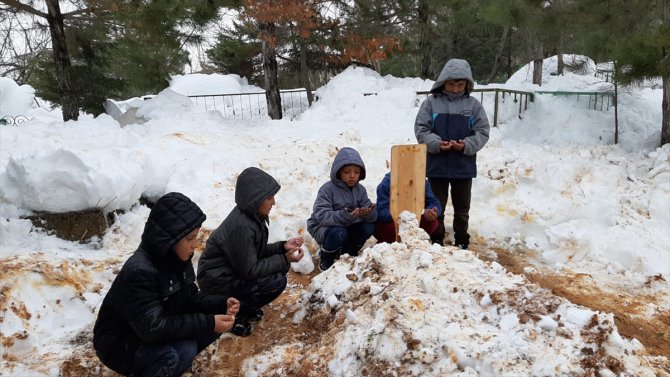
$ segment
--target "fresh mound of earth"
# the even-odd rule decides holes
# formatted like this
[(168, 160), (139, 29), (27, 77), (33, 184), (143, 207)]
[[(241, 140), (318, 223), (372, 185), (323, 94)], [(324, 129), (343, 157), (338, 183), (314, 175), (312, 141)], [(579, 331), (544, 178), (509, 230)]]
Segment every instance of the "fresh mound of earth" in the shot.
[[(403, 243), (379, 244), (365, 250), (359, 258), (343, 257), (327, 272), (304, 275), (289, 272), (289, 289), (266, 309), (266, 318), (257, 324), (252, 336), (243, 339), (226, 334), (197, 357), (190, 372), (191, 376), (410, 376), (565, 375), (584, 376), (601, 375), (669, 376), (670, 365), (662, 350), (654, 346), (645, 348), (639, 341), (622, 337), (623, 331), (617, 324), (619, 315), (600, 311), (596, 297), (592, 305), (578, 306), (561, 296), (571, 297), (567, 291), (544, 289), (542, 281), (528, 282), (533, 269), (525, 273), (510, 261), (500, 257), (500, 262), (480, 259), (475, 253), (454, 248), (431, 245), (412, 217), (403, 217), (400, 228)], [(67, 346), (73, 351), (59, 362), (61, 376), (116, 376), (97, 360), (91, 346), (91, 324)], [(665, 330), (656, 328), (654, 333), (643, 333), (641, 339), (643, 343)]]

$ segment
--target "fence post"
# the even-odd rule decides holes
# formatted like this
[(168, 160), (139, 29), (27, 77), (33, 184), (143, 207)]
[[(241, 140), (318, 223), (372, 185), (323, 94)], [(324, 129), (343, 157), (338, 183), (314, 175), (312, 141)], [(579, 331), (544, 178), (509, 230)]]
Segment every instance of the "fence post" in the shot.
[(499, 100), (498, 95), (498, 91), (496, 88), (495, 92), (494, 109), (494, 127), (497, 127), (498, 114)]

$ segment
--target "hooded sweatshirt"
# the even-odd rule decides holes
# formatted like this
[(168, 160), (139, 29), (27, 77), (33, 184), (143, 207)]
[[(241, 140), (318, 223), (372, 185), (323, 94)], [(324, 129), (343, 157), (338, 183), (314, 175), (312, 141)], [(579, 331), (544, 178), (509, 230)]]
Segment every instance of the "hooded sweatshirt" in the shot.
[(226, 297), (218, 296), (205, 297), (198, 291), (191, 260), (181, 261), (173, 251), (175, 244), (203, 223), (206, 217), (197, 205), (181, 193), (169, 193), (160, 198), (153, 207), (145, 226), (140, 246), (126, 262), (112, 284), (103, 301), (94, 328), (94, 347), (99, 358), (108, 367), (122, 374), (127, 374), (130, 370), (135, 352), (141, 342), (159, 343), (187, 339), (194, 339), (214, 332), (214, 314), (226, 314)]
[(276, 194), (280, 188), (279, 183), (270, 175), (258, 168), (251, 167), (244, 170), (237, 179), (235, 195), (236, 205), (228, 216), (210, 236), (198, 265), (198, 283), (203, 292), (210, 294), (220, 294), (234, 296), (241, 286), (279, 272), (287, 274), (290, 264), (285, 256), (284, 241), (268, 244), (268, 219), (260, 216), (257, 211), (264, 200)]
[[(479, 101), (469, 95), (474, 87), (471, 70), (467, 61), (460, 59), (451, 59), (445, 65), (431, 89), (432, 94), (423, 102), (416, 118), (414, 130), (418, 142), (427, 145), (427, 178), (475, 178), (477, 173), (476, 162), (476, 153), (488, 142), (490, 126), (485, 112)], [(446, 93), (443, 88), (446, 80), (467, 79), (466, 91), (461, 94)], [(464, 140), (465, 150), (440, 152), (440, 142), (446, 140)]]
[(338, 178), (338, 171), (348, 165), (355, 165), (361, 168), (359, 182), (366, 178), (366, 168), (360, 155), (354, 148), (344, 147), (338, 153), (333, 162), (330, 173), (330, 180), (321, 186), (314, 204), (312, 215), (307, 221), (308, 231), (320, 245), (324, 242), (326, 230), (330, 227), (337, 226), (346, 227), (362, 221), (373, 222), (377, 220), (377, 212), (373, 211), (367, 216), (362, 218), (351, 215), (347, 210), (368, 207), (373, 203), (368, 197), (365, 187), (358, 183), (352, 187), (348, 187), (343, 181)]

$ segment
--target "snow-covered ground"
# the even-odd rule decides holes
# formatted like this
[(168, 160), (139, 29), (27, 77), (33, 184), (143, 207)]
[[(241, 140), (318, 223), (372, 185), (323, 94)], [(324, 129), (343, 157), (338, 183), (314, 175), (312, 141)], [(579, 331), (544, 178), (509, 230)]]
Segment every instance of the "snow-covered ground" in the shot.
[[(99, 305), (118, 268), (138, 245), (148, 208), (135, 204), (141, 195), (153, 198), (177, 190), (191, 197), (207, 214), (206, 228), (215, 228), (233, 208), (236, 175), (247, 166), (258, 166), (276, 177), (282, 185), (270, 222), (271, 241), (303, 234), (312, 253), (316, 247), (304, 228), (319, 186), (328, 179), (330, 164), (338, 148), (349, 146), (360, 151), (369, 173), (363, 183), (374, 201), (376, 186), (386, 172), (392, 144), (414, 144), (413, 122), (421, 100), (414, 92), (429, 89), (433, 81), (414, 78), (383, 77), (365, 68), (349, 68), (316, 92), (320, 100), (296, 120), (229, 119), (179, 94), (231, 93), (247, 87), (237, 76), (176, 76), (172, 86), (149, 101), (134, 102), (142, 122), (121, 127), (112, 116), (81, 116), (79, 121), (63, 123), (58, 112), (35, 108), (32, 89), (0, 77), (0, 113), (30, 119), (21, 125), (0, 126), (0, 353), (2, 360), (0, 376), (57, 375), (78, 336), (94, 322)], [(662, 90), (644, 87), (622, 92), (619, 99), (620, 145), (613, 145), (614, 110), (588, 110), (588, 100), (539, 95), (519, 117), (517, 104), (508, 99), (500, 106), (499, 127), (491, 130), (491, 140), (478, 155), (478, 178), (474, 180), (470, 227), (476, 248), (530, 249), (537, 252), (534, 265), (559, 272), (565, 270), (592, 275), (601, 286), (656, 294), (660, 299), (645, 309), (650, 315), (670, 311), (670, 146), (655, 148), (660, 139)], [(319, 298), (296, 303), (296, 324), (305, 324), (302, 317), (333, 309), (345, 317), (346, 325), (334, 330), (327, 368), (331, 375), (355, 375), (372, 360), (403, 375), (556, 375), (583, 372), (581, 361), (590, 352), (620, 360), (623, 375), (653, 375), (640, 357), (641, 343), (620, 337), (611, 314), (584, 309), (527, 283), (519, 276), (508, 274), (496, 263), (484, 263), (467, 252), (431, 246), (413, 234), (402, 244), (374, 246), (355, 260), (347, 259), (315, 278), (305, 294)], [(104, 236), (85, 245), (64, 241), (33, 227), (24, 217), (34, 211), (73, 211), (98, 206), (109, 211), (124, 209)], [(530, 68), (523, 68), (501, 87), (520, 90), (591, 91), (608, 87), (587, 64), (585, 71), (557, 77), (546, 74), (542, 88), (529, 84)], [(247, 375), (259, 373), (285, 355), (284, 347), (248, 362)], [(482, 101), (492, 123), (494, 100), (490, 93)], [(553, 58), (544, 63), (548, 71), (556, 64)]]

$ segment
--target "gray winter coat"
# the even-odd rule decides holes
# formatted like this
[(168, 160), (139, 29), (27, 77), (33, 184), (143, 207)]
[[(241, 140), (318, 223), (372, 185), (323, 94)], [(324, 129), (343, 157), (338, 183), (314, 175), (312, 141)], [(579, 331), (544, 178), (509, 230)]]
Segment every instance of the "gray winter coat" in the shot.
[[(474, 89), (474, 83), (468, 62), (461, 59), (451, 59), (445, 65), (431, 89), (432, 94), (423, 102), (416, 118), (414, 130), (418, 142), (427, 145), (428, 154), (427, 159), (427, 177), (434, 178), (476, 178), (476, 153), (488, 142), (490, 126), (485, 112), (480, 102), (468, 94)], [(445, 92), (443, 88), (445, 82), (451, 79), (467, 79), (466, 92), (462, 95), (456, 95)], [(440, 143), (444, 140), (464, 140), (465, 147), (462, 152), (452, 151), (440, 152)]]
[(346, 165), (355, 165), (361, 167), (360, 183), (366, 176), (366, 169), (360, 154), (352, 148), (344, 147), (337, 154), (332, 164), (329, 181), (322, 185), (318, 192), (313, 208), (313, 213), (307, 221), (308, 231), (319, 244), (323, 243), (327, 228), (335, 226), (345, 227), (363, 221), (373, 223), (377, 218), (377, 212), (373, 211), (367, 216), (363, 218), (355, 217), (346, 210), (351, 209), (369, 207), (372, 203), (367, 194), (365, 187), (359, 183), (350, 188), (343, 181), (338, 178), (338, 171)]
[(276, 194), (281, 187), (274, 178), (260, 169), (252, 167), (244, 170), (237, 179), (235, 194), (236, 205), (228, 216), (210, 236), (198, 265), (198, 284), (203, 292), (209, 294), (225, 294), (232, 297), (245, 282), (252, 282), (278, 272), (287, 273), (290, 265), (284, 254), (284, 241), (268, 244), (268, 236), (267, 219), (260, 216), (257, 211), (262, 201)]

